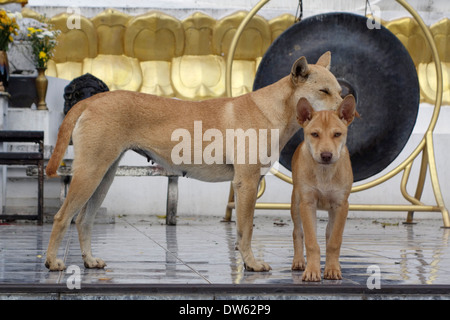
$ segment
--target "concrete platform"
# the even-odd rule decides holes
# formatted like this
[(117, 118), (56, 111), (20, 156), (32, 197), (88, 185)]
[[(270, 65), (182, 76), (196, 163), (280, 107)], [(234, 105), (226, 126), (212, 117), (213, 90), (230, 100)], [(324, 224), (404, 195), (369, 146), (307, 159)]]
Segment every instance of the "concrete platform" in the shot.
[[(323, 280), (317, 283), (306, 283), (301, 281), (302, 271), (290, 271), (293, 256), (292, 233), (293, 225), (290, 219), (282, 219), (274, 215), (256, 213), (252, 249), (257, 257), (266, 261), (272, 266), (272, 271), (259, 273), (245, 271), (239, 252), (235, 250), (236, 228), (235, 223), (220, 223), (221, 217), (179, 216), (177, 226), (166, 226), (163, 219), (153, 216), (144, 217), (128, 216), (116, 217), (116, 224), (95, 224), (93, 238), (93, 253), (107, 262), (107, 268), (98, 270), (84, 268), (75, 225), (71, 226), (60, 248), (59, 256), (64, 259), (68, 269), (64, 272), (49, 272), (44, 265), (46, 250), (51, 230), (51, 224), (40, 226), (29, 223), (0, 224), (0, 299), (252, 299), (450, 299), (450, 230), (441, 228), (443, 222), (437, 219), (420, 220), (414, 225), (403, 225), (400, 220), (348, 219), (341, 252), (342, 280), (337, 281)], [(317, 227), (322, 256), (322, 270), (324, 264), (326, 220), (319, 220)]]

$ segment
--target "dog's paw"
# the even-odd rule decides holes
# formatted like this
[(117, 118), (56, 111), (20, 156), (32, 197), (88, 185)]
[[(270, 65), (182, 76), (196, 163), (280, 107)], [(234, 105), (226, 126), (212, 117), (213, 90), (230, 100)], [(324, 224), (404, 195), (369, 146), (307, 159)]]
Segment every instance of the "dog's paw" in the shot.
[(268, 271), (272, 269), (269, 264), (268, 264), (261, 260), (254, 260), (256, 261), (252, 264), (246, 264), (245, 262), (245, 267), (247, 271), (252, 271), (259, 272)]
[(294, 258), (292, 265), (292, 270), (298, 270), (302, 271), (305, 270), (305, 266), (306, 266), (304, 258), (300, 259), (296, 259)]
[(49, 260), (47, 259), (45, 263), (45, 266), (51, 271), (62, 271), (66, 269), (66, 267), (63, 261), (60, 259)]
[(317, 268), (309, 268), (307, 267), (303, 274), (302, 279), (302, 281), (307, 281), (316, 282), (321, 281), (321, 273), (320, 268), (316, 269)]
[(330, 268), (326, 266), (325, 265), (324, 275), (324, 279), (331, 280), (341, 280), (342, 278), (342, 274), (340, 268)]
[(84, 264), (85, 267), (88, 268), (96, 268), (101, 269), (107, 266), (106, 265), (106, 264), (102, 259), (98, 258), (91, 258), (89, 259), (85, 259)]

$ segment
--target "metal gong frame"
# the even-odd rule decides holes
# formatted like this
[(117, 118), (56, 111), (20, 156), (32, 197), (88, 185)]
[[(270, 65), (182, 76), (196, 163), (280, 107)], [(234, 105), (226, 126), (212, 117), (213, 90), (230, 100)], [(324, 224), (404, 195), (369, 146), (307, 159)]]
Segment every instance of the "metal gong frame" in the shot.
[[(437, 85), (434, 110), (428, 127), (421, 141), (410, 155), (396, 167), (387, 173), (373, 180), (357, 186), (353, 186), (351, 192), (355, 193), (375, 187), (387, 181), (403, 171), (403, 175), (400, 184), (401, 195), (411, 204), (350, 204), (349, 210), (354, 211), (408, 211), (405, 223), (409, 224), (413, 223), (414, 211), (427, 212), (442, 212), (443, 228), (450, 228), (450, 217), (441, 193), (435, 159), (433, 140), (433, 133), (440, 111), (442, 101), (443, 85), (441, 63), (435, 43), (430, 31), (416, 10), (404, 0), (395, 0), (412, 15), (419, 25), (424, 34), (431, 51), (436, 70), (436, 81)], [(239, 26), (232, 40), (226, 66), (226, 91), (228, 96), (232, 96), (231, 86), (232, 64), (238, 41), (245, 27), (252, 18), (269, 0), (261, 0), (252, 9), (243, 20)], [(413, 163), (421, 153), (422, 156), (418, 180), (414, 196), (410, 195), (406, 188)], [(436, 203), (433, 205), (424, 204), (420, 199), (422, 195), (428, 168)], [(290, 210), (291, 203), (268, 203), (257, 202), (254, 209)], [(231, 221), (232, 211), (235, 207), (233, 187), (231, 185), (224, 221)], [(292, 184), (292, 178), (271, 167), (270, 172), (283, 181)], [(266, 186), (265, 179), (262, 178), (257, 195), (258, 200), (263, 195)]]

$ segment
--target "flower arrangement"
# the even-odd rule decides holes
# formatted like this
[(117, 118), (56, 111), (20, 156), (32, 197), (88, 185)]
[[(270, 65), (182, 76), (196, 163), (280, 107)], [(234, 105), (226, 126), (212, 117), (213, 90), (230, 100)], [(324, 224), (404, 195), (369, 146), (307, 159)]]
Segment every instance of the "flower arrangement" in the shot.
[(52, 30), (51, 26), (43, 22), (40, 27), (28, 27), (28, 38), (30, 41), (35, 64), (37, 68), (46, 68), (48, 60), (53, 57), (53, 51), (57, 43), (56, 38), (60, 32), (59, 30)]
[(14, 41), (13, 36), (18, 34), (19, 27), (16, 20), (16, 15), (12, 13), (8, 12), (1, 8), (0, 13), (0, 50), (7, 51), (9, 44)]

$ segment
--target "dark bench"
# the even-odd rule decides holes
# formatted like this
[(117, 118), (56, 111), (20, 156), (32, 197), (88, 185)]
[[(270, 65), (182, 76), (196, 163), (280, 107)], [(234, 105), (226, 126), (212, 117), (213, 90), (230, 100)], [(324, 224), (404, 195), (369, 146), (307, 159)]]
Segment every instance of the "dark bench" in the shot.
[(0, 143), (7, 142), (16, 142), (37, 143), (39, 146), (38, 152), (8, 152), (6, 151), (0, 152), (0, 165), (33, 165), (38, 167), (38, 210), (37, 215), (23, 215), (19, 214), (11, 215), (4, 214), (0, 215), (0, 219), (8, 219), (15, 220), (20, 219), (33, 220), (37, 220), (39, 224), (43, 224), (44, 192), (44, 131), (11, 131), (5, 130), (0, 132)]
[[(178, 176), (173, 173), (166, 170), (160, 166), (156, 165), (152, 165), (150, 166), (119, 166), (116, 172), (116, 176), (132, 176), (136, 177), (151, 176), (163, 176), (168, 177), (167, 197), (166, 208), (166, 225), (176, 225), (176, 220), (178, 197)], [(60, 167), (57, 172), (62, 178), (63, 183), (62, 190), (64, 190), (64, 198), (67, 193), (69, 186), (72, 173), (71, 167)]]
[[(163, 176), (168, 178), (168, 180), (166, 210), (166, 224), (171, 225), (176, 225), (176, 220), (178, 197), (178, 175), (168, 171), (157, 165), (153, 165), (149, 166), (119, 166), (116, 172), (116, 176), (131, 176), (135, 177), (154, 176)], [(61, 179), (61, 189), (60, 198), (62, 204), (67, 194), (70, 185), (72, 173), (72, 168), (69, 166), (60, 166), (57, 172)], [(28, 167), (26, 171), (27, 176), (34, 176), (38, 175), (38, 169), (35, 167)]]

